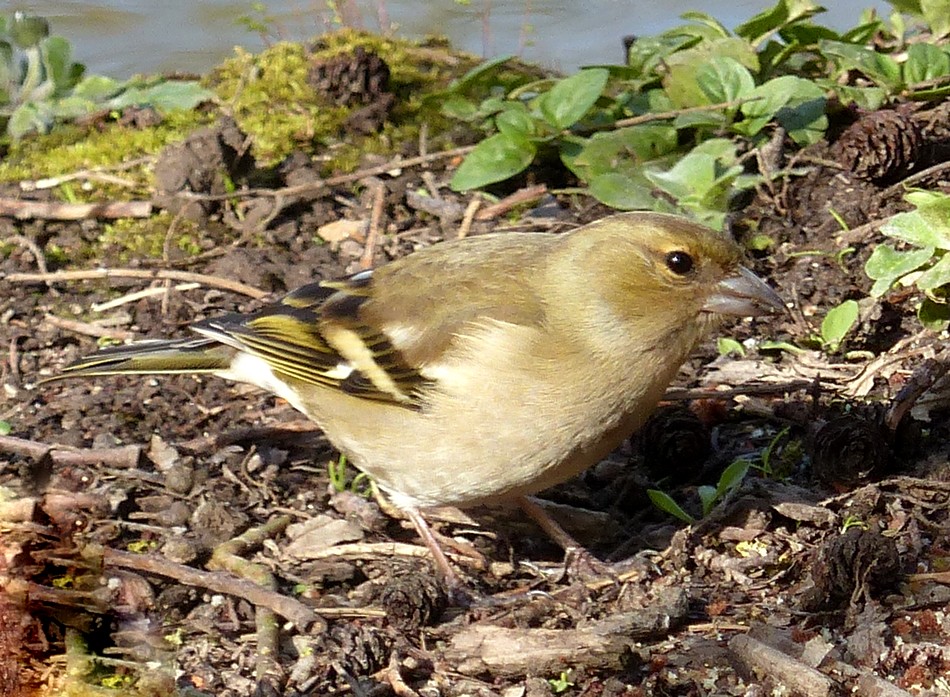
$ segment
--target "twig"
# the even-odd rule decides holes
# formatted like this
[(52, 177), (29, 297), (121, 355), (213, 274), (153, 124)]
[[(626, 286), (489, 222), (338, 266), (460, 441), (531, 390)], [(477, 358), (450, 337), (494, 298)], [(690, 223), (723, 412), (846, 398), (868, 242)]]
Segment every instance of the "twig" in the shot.
[(95, 312), (102, 312), (113, 309), (122, 305), (138, 301), (142, 299), (165, 293), (169, 291), (176, 291), (181, 292), (200, 288), (202, 284), (196, 283), (182, 283), (169, 288), (163, 287), (152, 287), (136, 291), (102, 303), (96, 303), (91, 305), (91, 309)]
[(945, 348), (932, 358), (925, 359), (915, 370), (911, 377), (902, 387), (889, 407), (885, 417), (884, 424), (892, 434), (896, 432), (905, 415), (928, 389), (948, 372), (950, 357), (950, 349)]
[(891, 196), (906, 192), (907, 187), (927, 178), (934, 174), (940, 173), (950, 168), (950, 161), (943, 161), (939, 163), (905, 178), (889, 187), (879, 194), (880, 199), (883, 200)]
[(316, 612), (296, 599), (264, 588), (244, 579), (238, 578), (229, 573), (203, 571), (172, 562), (157, 555), (149, 554), (136, 554), (107, 548), (103, 550), (103, 565), (151, 573), (170, 578), (186, 585), (205, 588), (212, 591), (245, 599), (257, 606), (269, 609), (290, 621), (301, 630), (307, 631), (316, 623), (323, 623)]
[(44, 320), (53, 326), (68, 331), (86, 336), (101, 338), (107, 338), (119, 341), (125, 341), (133, 339), (135, 334), (129, 331), (104, 327), (95, 324), (62, 318), (48, 313), (44, 316)]
[(474, 150), (475, 146), (466, 146), (407, 159), (396, 159), (383, 164), (348, 174), (278, 189), (266, 189), (260, 188), (248, 189), (222, 194), (199, 194), (191, 192), (181, 192), (176, 195), (190, 200), (209, 201), (230, 200), (240, 197), (263, 196), (278, 197), (283, 196), (288, 198), (305, 194), (310, 194), (336, 186), (354, 183), (364, 178), (385, 174), (394, 169), (424, 165), (442, 159), (449, 159), (465, 155)]
[(79, 450), (58, 444), (46, 444), (11, 436), (0, 436), (0, 451), (39, 459), (48, 454), (54, 463), (63, 465), (86, 466), (100, 464), (125, 469), (137, 467), (142, 451), (141, 446), (130, 445), (111, 448)]
[(364, 270), (372, 268), (374, 264), (374, 259), (376, 250), (381, 233), (380, 228), (381, 228), (386, 191), (385, 186), (381, 181), (376, 180), (370, 223), (364, 246), (364, 250), (359, 262), (359, 267)]
[(832, 680), (822, 673), (799, 660), (747, 635), (737, 635), (730, 640), (728, 646), (747, 667), (757, 674), (772, 678), (776, 684), (781, 685), (795, 693), (808, 695), (812, 697), (822, 697), (833, 694), (834, 686)]
[(73, 221), (97, 218), (113, 219), (118, 218), (147, 218), (152, 214), (153, 206), (152, 201), (127, 201), (79, 204), (34, 201), (6, 198), (0, 198), (0, 216), (11, 217), (18, 220), (36, 219)]
[(259, 441), (267, 441), (272, 444), (281, 439), (299, 439), (301, 434), (319, 433), (320, 429), (314, 422), (307, 420), (297, 420), (272, 426), (256, 426), (234, 429), (221, 434), (200, 437), (181, 443), (181, 447), (193, 453), (199, 453), (222, 448), (244, 442)]
[(20, 188), (24, 191), (30, 191), (53, 188), (67, 182), (78, 179), (92, 179), (122, 186), (134, 186), (135, 184), (126, 180), (108, 175), (107, 172), (129, 170), (154, 160), (155, 156), (147, 156), (113, 165), (84, 169), (55, 177), (41, 179), (34, 181), (20, 181)]
[[(23, 235), (13, 235), (8, 238), (8, 241), (19, 244), (29, 250), (34, 256), (36, 265), (41, 273), (48, 273), (48, 268), (46, 264), (45, 255), (43, 251), (35, 241)], [(49, 284), (47, 284), (51, 294), (58, 297), (60, 295), (59, 291), (54, 288)]]
[(63, 271), (44, 273), (16, 273), (7, 275), (6, 280), (16, 283), (21, 282), (58, 282), (121, 278), (137, 278), (155, 280), (173, 280), (198, 283), (205, 286), (219, 288), (248, 296), (255, 299), (265, 298), (269, 293), (254, 287), (222, 277), (176, 270), (114, 269), (90, 269), (89, 270)]
[(481, 195), (476, 194), (465, 209), (464, 214), (457, 233), (457, 239), (465, 238), (469, 232), (474, 219), (481, 205), (482, 201)]
[(576, 131), (582, 135), (603, 131), (613, 130), (660, 120), (666, 120), (675, 118), (681, 115), (736, 108), (748, 103), (760, 100), (761, 96), (752, 98), (737, 100), (708, 105), (689, 107), (663, 112), (649, 113), (634, 117), (618, 120), (612, 123), (589, 127)]
[(506, 213), (513, 208), (520, 205), (540, 199), (547, 193), (547, 187), (542, 184), (521, 189), (493, 204), (482, 209), (476, 216), (476, 220), (483, 221), (493, 219), (498, 217)]

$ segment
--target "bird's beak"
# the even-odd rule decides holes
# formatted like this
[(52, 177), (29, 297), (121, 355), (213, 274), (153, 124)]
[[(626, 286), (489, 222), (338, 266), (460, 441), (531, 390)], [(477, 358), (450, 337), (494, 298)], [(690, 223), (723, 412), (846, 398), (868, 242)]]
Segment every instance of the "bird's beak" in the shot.
[(760, 278), (745, 267), (740, 266), (737, 273), (724, 279), (718, 283), (713, 294), (708, 297), (703, 307), (704, 311), (722, 315), (753, 316), (786, 311), (785, 305), (779, 295)]

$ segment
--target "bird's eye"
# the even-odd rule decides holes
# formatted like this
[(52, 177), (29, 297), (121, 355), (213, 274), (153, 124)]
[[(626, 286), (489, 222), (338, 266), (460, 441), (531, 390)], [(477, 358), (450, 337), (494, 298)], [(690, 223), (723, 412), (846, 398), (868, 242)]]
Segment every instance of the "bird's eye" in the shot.
[(665, 260), (666, 265), (669, 270), (678, 275), (685, 275), (694, 269), (694, 259), (690, 254), (684, 251), (672, 251), (667, 254)]

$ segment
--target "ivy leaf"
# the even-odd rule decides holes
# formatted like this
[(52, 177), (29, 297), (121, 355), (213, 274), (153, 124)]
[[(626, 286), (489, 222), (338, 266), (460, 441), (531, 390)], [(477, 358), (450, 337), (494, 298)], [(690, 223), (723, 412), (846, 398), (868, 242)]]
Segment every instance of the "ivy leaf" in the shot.
[(865, 265), (865, 272), (867, 276), (875, 281), (870, 293), (874, 297), (880, 297), (885, 293), (902, 277), (916, 270), (930, 260), (934, 253), (934, 246), (906, 252), (900, 252), (888, 245), (879, 244), (873, 251)]
[(529, 166), (536, 154), (536, 145), (526, 137), (518, 137), (511, 133), (498, 133), (480, 142), (461, 164), (451, 180), (451, 187), (458, 192), (477, 188), (506, 179), (519, 173)]
[(550, 125), (559, 130), (563, 130), (575, 124), (587, 113), (600, 97), (606, 86), (609, 76), (609, 71), (602, 68), (583, 69), (571, 77), (558, 81), (550, 91), (542, 95), (538, 105), (541, 115)]
[(921, 291), (932, 291), (945, 285), (950, 284), (950, 255), (944, 255), (932, 266), (921, 274), (916, 280), (915, 284)]
[(893, 215), (881, 228), (881, 232), (890, 237), (910, 243), (918, 247), (931, 248), (950, 248), (950, 229), (944, 229), (942, 235), (940, 228), (934, 225), (933, 221), (925, 219), (924, 208)]

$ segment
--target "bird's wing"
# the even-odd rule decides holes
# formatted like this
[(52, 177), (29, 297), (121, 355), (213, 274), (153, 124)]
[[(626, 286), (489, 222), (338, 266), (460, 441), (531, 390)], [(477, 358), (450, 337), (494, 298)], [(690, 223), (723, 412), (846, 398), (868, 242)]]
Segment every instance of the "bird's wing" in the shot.
[(276, 375), (288, 378), (299, 385), (316, 385), (338, 389), (348, 394), (369, 399), (398, 403), (411, 407), (416, 406), (419, 392), (425, 382), (419, 372), (406, 363), (382, 330), (359, 322), (358, 309), (367, 298), (363, 290), (371, 273), (363, 272), (345, 279), (306, 285), (285, 296), (279, 301), (251, 314), (230, 314), (204, 320), (191, 327), (200, 334), (262, 359)]

